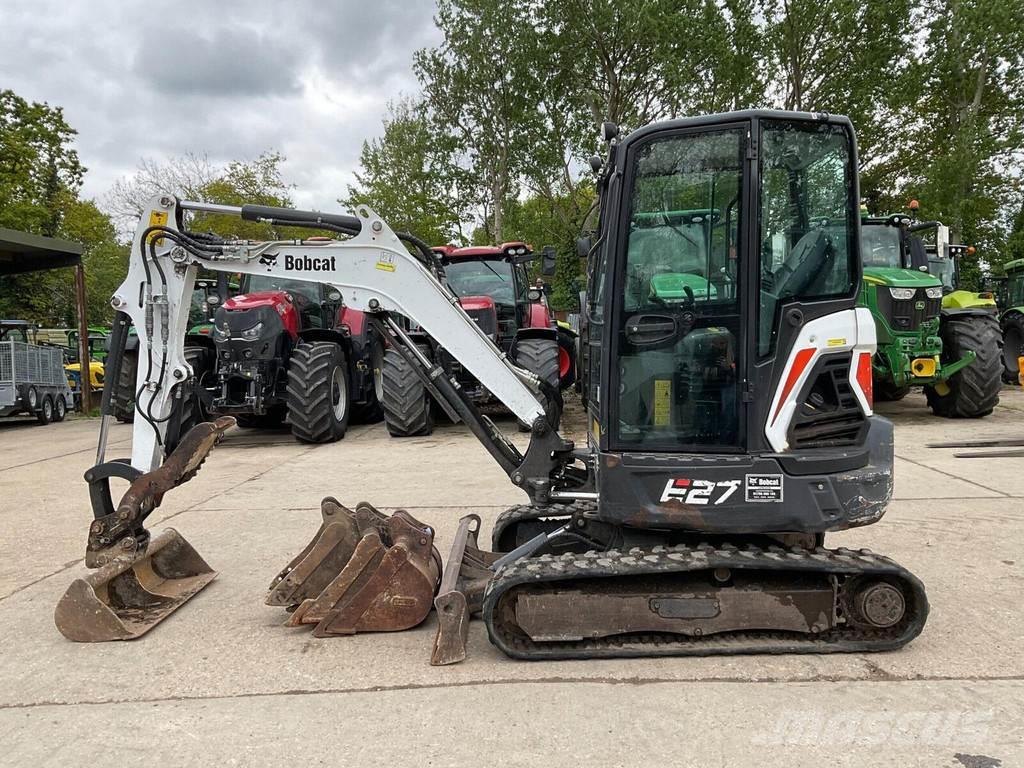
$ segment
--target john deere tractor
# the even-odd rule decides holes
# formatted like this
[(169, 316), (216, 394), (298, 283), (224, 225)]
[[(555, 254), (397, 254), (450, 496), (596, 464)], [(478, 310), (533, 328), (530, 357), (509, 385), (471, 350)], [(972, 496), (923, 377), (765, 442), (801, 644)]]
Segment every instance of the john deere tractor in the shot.
[(1021, 372), (1019, 362), (1024, 353), (1024, 259), (1018, 259), (1006, 263), (1004, 267), (1006, 278), (1001, 286), (1000, 317), (1000, 323), (1003, 335), (1003, 344), (1002, 359), (1004, 371), (1004, 380), (1010, 383), (1024, 383), (1020, 377)]
[[(1001, 382), (1000, 332), (992, 299), (958, 289), (957, 250), (964, 247), (949, 245), (947, 228), (935, 221), (918, 222), (903, 213), (884, 217), (864, 217), (862, 221), (863, 285), (859, 301), (871, 310), (876, 322), (878, 349), (873, 359), (875, 397), (880, 400), (900, 400), (914, 386), (923, 386), (930, 407), (937, 416), (975, 418), (989, 415), (998, 401)], [(921, 235), (934, 230), (934, 243), (927, 247)]]

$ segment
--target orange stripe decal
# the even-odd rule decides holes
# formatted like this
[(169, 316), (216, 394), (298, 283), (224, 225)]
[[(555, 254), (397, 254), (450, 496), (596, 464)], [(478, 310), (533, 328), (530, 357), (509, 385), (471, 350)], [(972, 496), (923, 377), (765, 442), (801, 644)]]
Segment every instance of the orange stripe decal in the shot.
[(791, 391), (807, 366), (807, 365), (816, 352), (816, 348), (806, 348), (799, 351), (796, 355), (784, 384), (780, 398), (775, 412), (772, 419), (773, 425), (776, 420)]

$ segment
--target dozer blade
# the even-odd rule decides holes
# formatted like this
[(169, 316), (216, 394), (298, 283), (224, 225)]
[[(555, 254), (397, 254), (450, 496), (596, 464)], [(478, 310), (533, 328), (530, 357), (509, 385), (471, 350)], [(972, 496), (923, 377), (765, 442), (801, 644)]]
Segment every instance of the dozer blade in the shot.
[(492, 566), (501, 555), (478, 549), (478, 535), (481, 521), (478, 515), (472, 514), (463, 517), (460, 521), (448, 561), (445, 566), (438, 594), (434, 601), (438, 622), (430, 663), (436, 666), (458, 663), (466, 658), (466, 644), (471, 616), (481, 610), (484, 590), (493, 573)]
[[(97, 642), (134, 639), (146, 633), (210, 583), (217, 575), (189, 543), (174, 529), (166, 529), (151, 541), (144, 525), (145, 518), (160, 505), (166, 493), (194, 477), (214, 446), (236, 421), (230, 417), (223, 417), (214, 422), (198, 424), (189, 431), (160, 467), (150, 472), (135, 476), (116, 509), (95, 518), (90, 526), (85, 559), (86, 566), (97, 570), (71, 584), (55, 608), (55, 625), (65, 637), (78, 642)], [(112, 509), (106, 480), (102, 478), (101, 508)]]
[(440, 576), (440, 558), (433, 544), (433, 531), (401, 509), (389, 517), (363, 502), (353, 512), (329, 497), (322, 502), (323, 523), (312, 541), (273, 581), (267, 599), (268, 604), (289, 607), (292, 611), (287, 626), (315, 625), (313, 634), (317, 637), (371, 631), (395, 631), (410, 628), (421, 623), (429, 612)]
[(217, 575), (186, 540), (176, 530), (167, 528), (151, 541), (145, 551), (118, 557), (85, 577), (74, 580), (63, 596), (55, 609), (55, 623), (60, 632), (70, 640), (81, 642), (98, 642), (134, 639), (146, 633), (210, 583)]

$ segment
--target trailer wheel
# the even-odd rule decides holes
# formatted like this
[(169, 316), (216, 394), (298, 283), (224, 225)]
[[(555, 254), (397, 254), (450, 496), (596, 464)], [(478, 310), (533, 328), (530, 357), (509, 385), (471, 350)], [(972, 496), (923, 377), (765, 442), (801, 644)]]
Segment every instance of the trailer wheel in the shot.
[(53, 422), (64, 422), (67, 412), (67, 404), (64, 396), (62, 395), (56, 398), (54, 407)]
[(945, 392), (940, 392), (941, 387), (925, 386), (925, 392), (928, 403), (935, 415), (951, 418), (980, 418), (990, 414), (998, 402), (1002, 383), (1002, 339), (999, 325), (994, 316), (972, 315), (958, 318), (943, 319), (940, 331), (943, 344), (942, 360), (944, 364), (958, 361), (969, 351), (974, 351), (977, 357), (972, 363), (955, 374), (946, 383)]
[[(431, 398), (423, 383), (412, 367), (396, 349), (388, 349), (383, 356), (382, 381), (384, 418), (389, 434), (394, 437), (407, 437), (428, 435), (432, 433), (434, 426)], [(419, 350), (429, 359), (431, 355), (429, 348), (422, 345), (417, 345)]]
[(38, 420), (41, 425), (46, 425), (52, 423), (54, 412), (54, 404), (51, 395), (47, 394), (43, 396), (40, 408), (36, 415)]
[(1004, 321), (1003, 330), (1003, 348), (1002, 352), (1003, 368), (1003, 380), (1007, 383), (1018, 384), (1019, 368), (1018, 358), (1024, 353), (1024, 316), (1016, 313)]
[(298, 441), (306, 443), (323, 443), (334, 442), (344, 437), (350, 418), (350, 389), (348, 363), (343, 349), (337, 344), (329, 342), (299, 343), (289, 362), (287, 393), (288, 414), (292, 432)]
[[(559, 389), (560, 376), (559, 359), (559, 345), (555, 339), (544, 339), (530, 338), (517, 341), (513, 349), (513, 355), (516, 365), (533, 373), (553, 387), (556, 393)], [(562, 406), (561, 402), (552, 402), (545, 397), (543, 404), (554, 430), (559, 428)], [(520, 429), (528, 430), (531, 426), (520, 422)]]

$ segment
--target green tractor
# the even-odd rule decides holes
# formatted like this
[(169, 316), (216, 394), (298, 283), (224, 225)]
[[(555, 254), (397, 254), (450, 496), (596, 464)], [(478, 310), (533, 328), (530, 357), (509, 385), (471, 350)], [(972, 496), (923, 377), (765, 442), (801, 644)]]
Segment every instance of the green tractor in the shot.
[[(957, 262), (959, 247), (948, 243), (948, 229), (937, 222), (918, 222), (903, 213), (883, 217), (864, 217), (861, 222), (864, 272), (860, 303), (870, 309), (876, 322), (878, 349), (873, 359), (874, 391), (877, 400), (900, 400), (914, 386), (923, 386), (929, 406), (936, 415), (957, 418), (978, 418), (990, 414), (998, 402), (1001, 383), (1000, 333), (993, 299), (959, 289)], [(926, 245), (922, 235), (934, 232), (933, 245)]]
[(1003, 374), (1005, 382), (1024, 384), (1020, 362), (1020, 358), (1024, 355), (1024, 259), (1017, 259), (1004, 264), (1005, 280), (1000, 286), (1000, 323), (1003, 335)]

